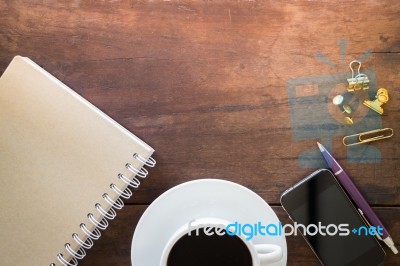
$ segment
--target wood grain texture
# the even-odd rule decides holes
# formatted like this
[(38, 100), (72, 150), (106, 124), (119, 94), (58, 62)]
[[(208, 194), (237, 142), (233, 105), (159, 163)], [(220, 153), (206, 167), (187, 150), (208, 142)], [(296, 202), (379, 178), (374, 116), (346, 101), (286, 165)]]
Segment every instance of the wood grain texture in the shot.
[[(388, 88), (390, 97), (382, 117), (382, 126), (394, 128), (395, 134), (391, 139), (370, 144), (381, 152), (381, 161), (376, 164), (352, 163), (347, 161), (348, 151), (341, 143), (341, 135), (332, 138), (333, 152), (371, 204), (378, 206), (383, 218), (399, 243), (400, 171), (400, 38), (400, 2), (396, 1), (327, 1), (205, 1), (26, 1), (0, 1), (0, 73), (4, 70), (14, 56), (18, 54), (29, 57), (153, 147), (158, 164), (128, 203), (147, 205), (167, 189), (186, 181), (203, 178), (218, 178), (233, 181), (252, 189), (273, 206), (279, 206), (279, 198), (283, 191), (314, 170), (300, 167), (299, 156), (305, 150), (315, 149), (319, 137), (300, 140), (294, 139), (287, 88), (288, 80), (304, 77), (315, 77), (348, 71), (348, 63), (353, 59), (364, 58), (363, 66), (374, 72), (379, 86)], [(144, 207), (131, 205), (127, 208), (88, 257), (81, 265), (129, 265), (130, 249), (129, 245), (133, 229)], [(317, 263), (303, 240), (297, 238), (289, 241), (289, 265), (312, 265)], [(396, 265), (395, 257), (388, 252), (388, 265)], [(304, 116), (316, 115), (311, 108)], [(285, 215), (276, 207), (280, 216), (285, 220)], [(345, 55), (341, 56), (342, 47), (346, 48)]]

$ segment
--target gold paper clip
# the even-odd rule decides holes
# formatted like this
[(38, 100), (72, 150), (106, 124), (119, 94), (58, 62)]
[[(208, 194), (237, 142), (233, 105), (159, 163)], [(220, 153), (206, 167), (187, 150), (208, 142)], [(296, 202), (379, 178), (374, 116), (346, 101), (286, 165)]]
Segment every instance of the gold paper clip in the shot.
[(343, 144), (346, 146), (351, 146), (355, 145), (362, 144), (379, 140), (389, 138), (393, 136), (394, 132), (392, 128), (386, 128), (382, 129), (378, 129), (370, 131), (352, 135), (346, 136), (343, 139)]
[[(365, 90), (369, 88), (369, 80), (366, 74), (360, 73), (361, 63), (360, 61), (355, 60), (351, 62), (350, 62), (349, 66), (351, 70), (352, 74), (352, 77), (346, 80), (349, 82), (347, 90), (350, 92), (352, 92), (357, 91), (362, 89)], [(354, 71), (352, 67), (353, 62), (354, 63), (358, 63), (358, 69), (357, 71), (358, 73), (355, 77), (354, 75)]]

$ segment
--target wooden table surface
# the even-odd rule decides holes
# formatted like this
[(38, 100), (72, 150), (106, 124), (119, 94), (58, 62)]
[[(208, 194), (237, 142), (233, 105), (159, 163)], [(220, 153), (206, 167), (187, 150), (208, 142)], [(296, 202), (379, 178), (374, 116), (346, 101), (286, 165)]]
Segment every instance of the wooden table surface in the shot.
[[(180, 183), (200, 178), (215, 178), (233, 181), (252, 189), (270, 204), (284, 224), (289, 221), (279, 202), (280, 195), (289, 187), (316, 169), (321, 163), (315, 142), (320, 141), (331, 149), (390, 231), (395, 241), (400, 245), (400, 43), (400, 1), (388, 1), (233, 1), (110, 1), (29, 1), (20, 1), (0, 1), (0, 70), (1, 74), (15, 55), (28, 56), (128, 129), (155, 148), (156, 167), (98, 241), (80, 265), (130, 265), (130, 246), (135, 226), (148, 205), (163, 192)], [(349, 61), (362, 60), (362, 68), (370, 79), (370, 97), (374, 96), (379, 86), (389, 90), (389, 102), (383, 105), (384, 115), (380, 116), (362, 105), (352, 96), (355, 126), (348, 128), (342, 121), (345, 115), (332, 105), (332, 96), (345, 92), (345, 78), (350, 76)], [(354, 149), (346, 148), (342, 143), (342, 137), (348, 133), (377, 126), (394, 128), (395, 136)], [(320, 265), (301, 236), (287, 237), (288, 265)], [(385, 265), (400, 265), (400, 258), (384, 247), (387, 254)]]

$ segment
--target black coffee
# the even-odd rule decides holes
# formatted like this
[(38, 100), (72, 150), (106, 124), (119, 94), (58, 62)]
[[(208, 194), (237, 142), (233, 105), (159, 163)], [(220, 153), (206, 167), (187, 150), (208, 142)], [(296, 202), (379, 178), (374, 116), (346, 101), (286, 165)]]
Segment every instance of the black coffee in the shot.
[(222, 236), (215, 234), (215, 230), (212, 228), (213, 235), (209, 236), (204, 233), (204, 229), (197, 229), (198, 233), (196, 236), (196, 230), (191, 231), (190, 234), (186, 234), (177, 241), (171, 250), (168, 257), (167, 266), (252, 266), (252, 260), (250, 252), (245, 244), (239, 237), (226, 234)]

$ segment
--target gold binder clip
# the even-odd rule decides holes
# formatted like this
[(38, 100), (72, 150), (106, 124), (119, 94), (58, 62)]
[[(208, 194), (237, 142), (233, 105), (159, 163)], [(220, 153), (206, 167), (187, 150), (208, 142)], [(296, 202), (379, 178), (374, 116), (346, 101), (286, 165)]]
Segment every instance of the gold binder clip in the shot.
[(343, 139), (343, 144), (346, 146), (351, 146), (375, 141), (392, 137), (394, 134), (394, 132), (392, 128), (386, 128), (382, 129), (378, 129), (370, 131), (352, 135), (346, 136)]
[(387, 89), (383, 88), (379, 88), (377, 92), (376, 99), (372, 101), (370, 100), (364, 100), (363, 104), (380, 114), (382, 115), (384, 111), (381, 105), (388, 102), (389, 98)]
[[(349, 66), (351, 70), (352, 74), (352, 77), (348, 79), (347, 80), (349, 84), (347, 89), (350, 93), (351, 92), (357, 91), (362, 89), (365, 90), (369, 88), (369, 80), (366, 74), (360, 73), (361, 63), (360, 61), (355, 60), (351, 62), (350, 62)], [(355, 77), (354, 75), (354, 71), (352, 67), (353, 63), (358, 63), (358, 67), (357, 71), (358, 73)]]

